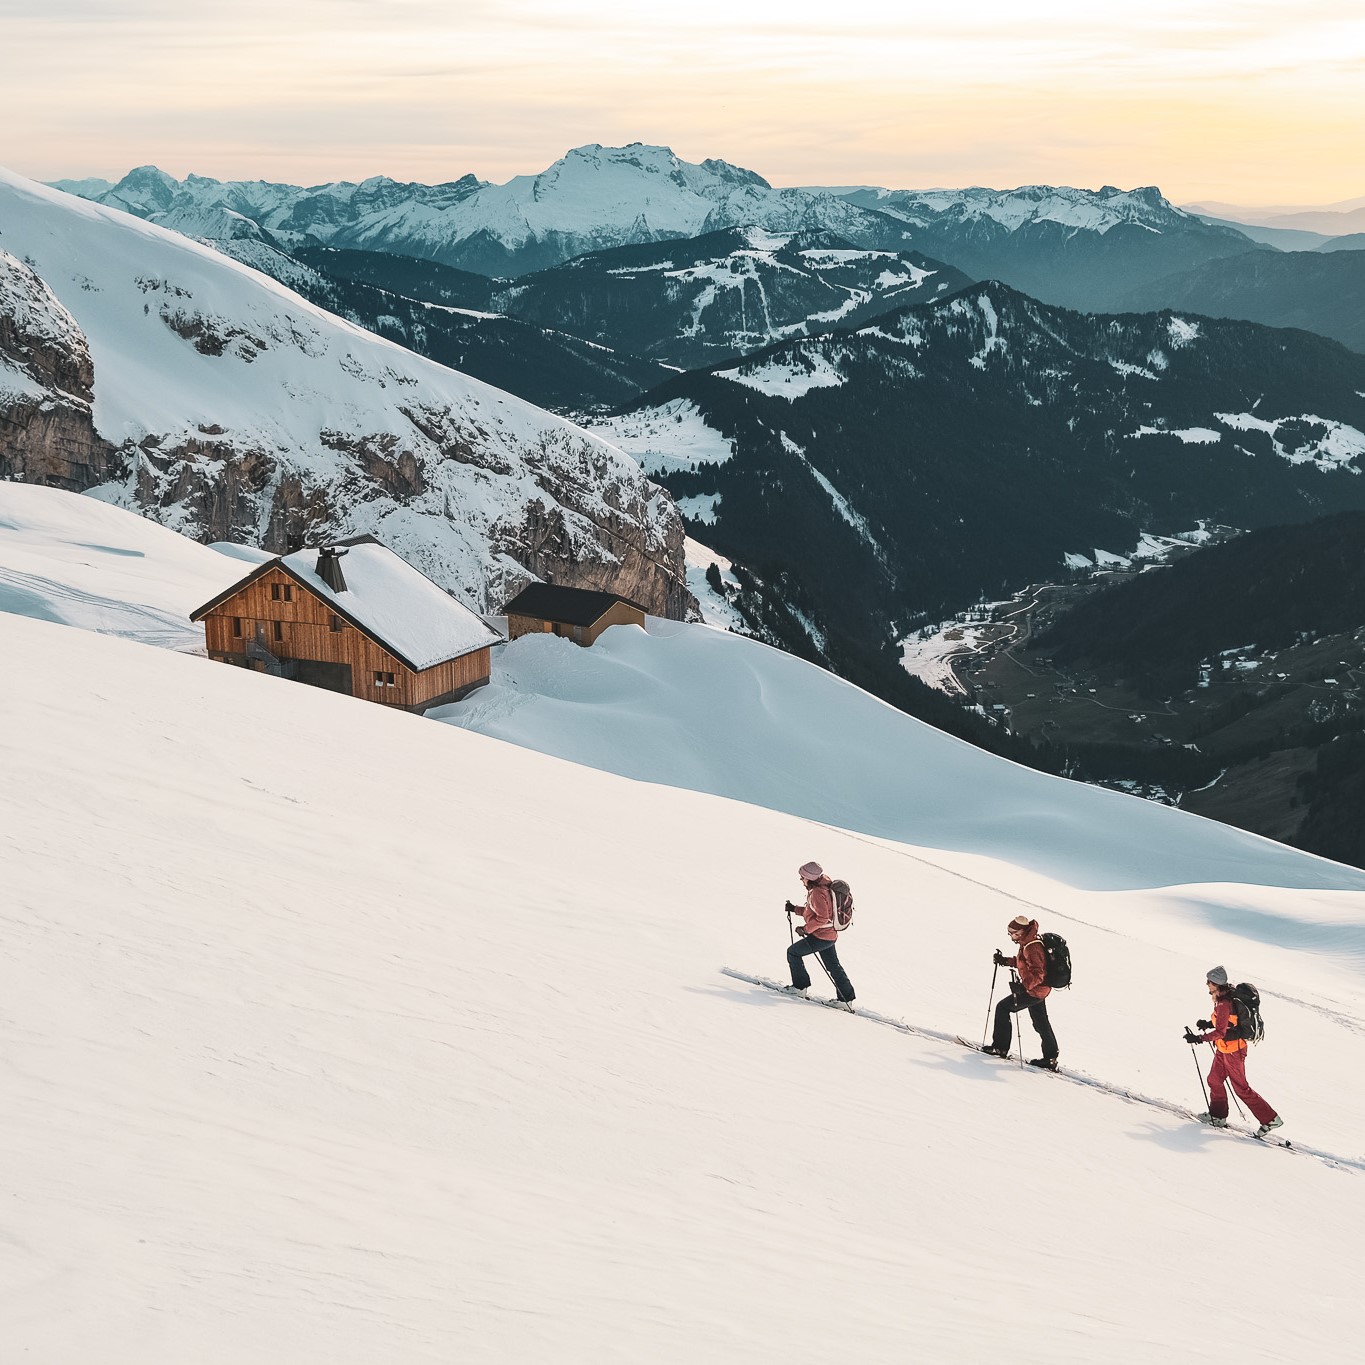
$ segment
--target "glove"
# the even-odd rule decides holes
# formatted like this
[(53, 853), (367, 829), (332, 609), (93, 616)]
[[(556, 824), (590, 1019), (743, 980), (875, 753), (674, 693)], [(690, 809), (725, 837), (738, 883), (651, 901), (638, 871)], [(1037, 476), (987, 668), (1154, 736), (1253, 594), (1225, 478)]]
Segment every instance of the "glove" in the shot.
[(1192, 1031), (1187, 1027), (1184, 1032), (1184, 1039), (1188, 1044), (1195, 1045), (1202, 1043), (1203, 1039)]
[(993, 962), (997, 967), (1005, 964), (1005, 960), (1001, 951), (997, 949), (993, 955)]
[(1206, 1030), (1211, 1030), (1213, 1026), (1212, 1020), (1202, 1019), (1197, 1021), (1196, 1025), (1199, 1029)]
[(796, 913), (799, 908), (789, 901), (784, 902), (784, 910), (786, 914)]
[(796, 930), (797, 935), (803, 937), (807, 936), (807, 931), (805, 927), (798, 927)]

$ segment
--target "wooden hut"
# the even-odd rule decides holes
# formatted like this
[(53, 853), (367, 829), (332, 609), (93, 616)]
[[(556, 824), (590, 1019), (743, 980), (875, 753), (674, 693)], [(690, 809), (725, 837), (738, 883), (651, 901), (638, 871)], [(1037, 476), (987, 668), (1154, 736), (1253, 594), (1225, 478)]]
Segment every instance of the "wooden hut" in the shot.
[(637, 604), (610, 592), (588, 590), (543, 583), (532, 583), (509, 601), (505, 607), (509, 640), (530, 633), (551, 633), (568, 638), (583, 646), (589, 646), (610, 626), (618, 624), (645, 625), (645, 610)]
[(204, 621), (208, 653), (214, 660), (279, 676), (416, 712), (456, 700), (490, 679), (490, 647), (502, 639), (486, 623), (411, 565), (368, 535), (268, 560), (190, 616), (192, 621)]

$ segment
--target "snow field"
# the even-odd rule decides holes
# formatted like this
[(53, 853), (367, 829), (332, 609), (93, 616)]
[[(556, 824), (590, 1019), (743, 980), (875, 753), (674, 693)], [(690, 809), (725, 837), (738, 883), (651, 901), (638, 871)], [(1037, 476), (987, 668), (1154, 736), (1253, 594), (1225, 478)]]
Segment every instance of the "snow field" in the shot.
[[(1365, 1101), (1347, 1082), (1365, 1053), (1365, 875), (1184, 814), (1026, 772), (933, 732), (813, 667), (718, 630), (661, 623), (612, 630), (590, 650), (534, 636), (495, 651), (495, 683), (447, 713), (485, 734), (10, 612), (0, 612), (0, 649), (23, 662), (0, 695), (0, 1009), (7, 1105), (0, 1146), (9, 1194), (0, 1252), (0, 1339), (17, 1360), (195, 1362), (829, 1360), (1204, 1360), (1214, 1312), (1220, 1348), (1248, 1361), (1351, 1358), (1356, 1342), (1355, 1230), (1365, 1201)], [(721, 963), (780, 978), (797, 865), (812, 856), (853, 883), (860, 910), (840, 952), (866, 1009), (979, 1038), (1005, 921), (1027, 908), (1071, 942), (1077, 983), (1051, 1005), (1064, 1064), (1153, 1096), (1201, 1107), (1181, 1026), (1208, 1012), (1203, 971), (1217, 961), (1263, 988), (1269, 1038), (1251, 1054), (1251, 1081), (1287, 1118), (1284, 1136), (1343, 1159), (1339, 1167), (1210, 1132), (1157, 1109), (774, 995), (718, 974)], [(158, 543), (168, 533), (84, 498), (6, 487), (0, 507), (0, 572), (21, 552), (59, 570), (26, 577), (30, 599), (89, 574), (128, 609), (105, 630), (139, 635), (136, 598), (167, 610), (219, 564), (215, 551)], [(1239, 1274), (1220, 1230), (1253, 1237), (1261, 1269), (1225, 1315), (1217, 1287)]]

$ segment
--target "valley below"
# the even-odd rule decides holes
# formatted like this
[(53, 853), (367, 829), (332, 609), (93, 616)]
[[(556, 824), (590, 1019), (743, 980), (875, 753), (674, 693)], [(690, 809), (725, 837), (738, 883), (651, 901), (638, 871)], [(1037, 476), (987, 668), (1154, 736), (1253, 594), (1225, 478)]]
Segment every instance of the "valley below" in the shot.
[(1145, 797), (1310, 851), (1360, 864), (1365, 850), (1333, 820), (1330, 835), (1322, 831), (1323, 761), (1331, 778), (1333, 748), (1350, 747), (1365, 718), (1365, 628), (1315, 636), (1281, 649), (1260, 649), (1256, 642), (1212, 653), (1185, 685), (1158, 696), (1124, 669), (1096, 662), (1060, 660), (1047, 643), (1049, 628), (1080, 603), (1130, 580), (1133, 571), (1106, 570), (1069, 581), (1033, 584), (1006, 601), (982, 605), (907, 641), (904, 665), (913, 675), (1018, 738), (1058, 757), (1063, 774)]

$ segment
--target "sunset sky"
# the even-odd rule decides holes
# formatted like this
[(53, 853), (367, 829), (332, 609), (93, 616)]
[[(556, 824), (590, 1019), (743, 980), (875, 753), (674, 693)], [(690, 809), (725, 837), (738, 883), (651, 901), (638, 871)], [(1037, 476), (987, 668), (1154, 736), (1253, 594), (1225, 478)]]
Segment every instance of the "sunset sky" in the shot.
[(1209, 198), (1245, 204), (1324, 204), (1365, 194), (1365, 6), (1357, 0), (1146, 0), (1136, 7), (1067, 0), (977, 0), (959, 5), (913, 0), (670, 0), (234, 0), (0, 0), (0, 164), (40, 179), (97, 175), (112, 178), (149, 161), (172, 173), (313, 183), (379, 174), (435, 182), (470, 172), (494, 182), (542, 169), (575, 144), (665, 143), (688, 161), (717, 156), (757, 171), (775, 184), (874, 184), (900, 188), (1044, 182), (1086, 186), (1158, 184), (1177, 203)]

